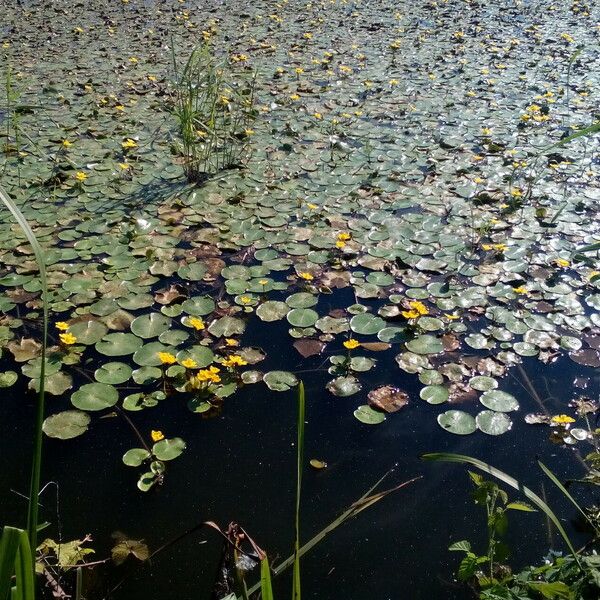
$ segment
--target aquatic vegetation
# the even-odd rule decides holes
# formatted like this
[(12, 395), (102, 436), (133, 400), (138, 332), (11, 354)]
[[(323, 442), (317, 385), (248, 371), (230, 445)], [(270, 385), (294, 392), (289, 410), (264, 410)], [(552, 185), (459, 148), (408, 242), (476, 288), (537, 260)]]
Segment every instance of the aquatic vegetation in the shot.
[[(211, 42), (206, 42), (194, 49), (183, 67), (178, 67), (176, 54), (173, 47), (173, 61), (176, 78), (175, 87), (175, 99), (173, 113), (177, 120), (180, 147), (176, 149), (181, 154), (187, 179), (191, 182), (199, 181), (209, 175), (240, 164), (248, 150), (248, 140), (255, 132), (249, 127), (255, 117), (254, 98), (254, 79), (243, 80), (226, 72), (224, 63), (218, 62), (213, 53)], [(137, 147), (137, 143), (129, 138), (121, 145), (127, 150)]]

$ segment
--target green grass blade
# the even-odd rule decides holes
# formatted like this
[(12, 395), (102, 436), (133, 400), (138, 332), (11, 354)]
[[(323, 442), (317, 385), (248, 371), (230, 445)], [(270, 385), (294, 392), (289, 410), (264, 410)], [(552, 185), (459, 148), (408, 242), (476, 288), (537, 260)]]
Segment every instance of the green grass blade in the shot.
[(44, 416), (45, 384), (45, 363), (47, 343), (48, 321), (48, 304), (47, 300), (48, 292), (44, 257), (42, 249), (25, 217), (10, 196), (0, 186), (0, 200), (11, 213), (23, 231), (32, 247), (38, 267), (42, 290), (43, 314), (42, 346), (38, 401), (36, 411), (34, 442), (34, 451), (32, 461), (27, 526), (31, 549), (37, 548), (38, 501), (40, 487), (42, 452), (42, 442), (43, 438), (42, 427)]
[(590, 524), (595, 531), (596, 528), (594, 523), (576, 501), (564, 486), (558, 479), (551, 470), (547, 467), (539, 460), (537, 462), (542, 470), (551, 480), (565, 496), (575, 507), (589, 524)]
[(548, 516), (559, 532), (575, 559), (579, 563), (577, 554), (567, 534), (559, 520), (555, 514), (545, 502), (536, 494), (517, 480), (500, 470), (480, 460), (467, 456), (450, 453), (432, 453), (421, 456), (423, 460), (453, 462), (472, 465), (484, 472), (493, 476), (521, 493), (526, 497)]
[(295, 533), (296, 533), (294, 551), (293, 582), (292, 600), (301, 600), (300, 553), (300, 512), (301, 490), (304, 450), (305, 412), (305, 394), (303, 382), (300, 381), (298, 389), (298, 411), (297, 434), (297, 484), (296, 497), (295, 520)]
[(11, 590), (11, 581), (14, 573), (16, 557), (18, 552), (20, 539), (20, 534), (22, 530), (13, 527), (5, 526), (0, 540), (0, 600), (6, 600)]
[(270, 568), (267, 556), (265, 555), (261, 562), (261, 574), (260, 587), (262, 600), (274, 600), (272, 588), (271, 575)]
[(21, 600), (35, 600), (35, 576), (34, 563), (28, 536), (26, 531), (21, 531), (19, 535), (19, 546), (15, 562), (16, 584), (17, 597)]

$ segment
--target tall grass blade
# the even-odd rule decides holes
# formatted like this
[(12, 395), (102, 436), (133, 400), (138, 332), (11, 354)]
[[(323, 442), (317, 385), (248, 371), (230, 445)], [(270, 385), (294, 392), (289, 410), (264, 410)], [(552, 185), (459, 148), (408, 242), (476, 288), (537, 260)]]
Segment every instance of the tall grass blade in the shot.
[(274, 597), (272, 589), (272, 585), (270, 568), (267, 556), (265, 555), (261, 562), (261, 573), (260, 588), (261, 592), (262, 600), (274, 600)]
[(298, 389), (298, 412), (297, 435), (297, 482), (296, 497), (295, 520), (295, 531), (296, 535), (295, 540), (294, 555), (293, 578), (292, 600), (301, 600), (300, 554), (300, 512), (301, 490), (303, 464), (304, 448), (305, 412), (305, 394), (303, 382), (300, 381)]
[(42, 453), (42, 426), (44, 418), (45, 383), (45, 370), (48, 324), (48, 290), (43, 252), (28, 222), (18, 207), (1, 186), (0, 188), (0, 200), (12, 214), (23, 231), (32, 247), (38, 267), (42, 290), (43, 312), (43, 318), (42, 345), (38, 400), (36, 410), (34, 438), (34, 449), (32, 462), (28, 509), (27, 529), (31, 548), (35, 550), (37, 545), (38, 507), (38, 499), (40, 488)]
[(493, 476), (521, 493), (543, 511), (551, 521), (559, 532), (579, 566), (580, 564), (576, 552), (567, 534), (556, 515), (550, 508), (538, 495), (514, 478), (500, 470), (480, 460), (467, 456), (450, 453), (430, 453), (421, 456), (423, 460), (453, 462), (472, 465), (484, 472)]
[(5, 526), (0, 540), (0, 600), (6, 600), (11, 590), (11, 582), (15, 569), (15, 562), (19, 547), (21, 530), (13, 527)]
[[(390, 494), (422, 478), (416, 477), (402, 483), (386, 491), (371, 495), (374, 490), (391, 474), (393, 468), (382, 477), (345, 511), (337, 518), (318, 533), (299, 549), (297, 557), (301, 557), (308, 552), (325, 538), (329, 534), (346, 521), (366, 508)], [(294, 553), (276, 567), (273, 571), (274, 575), (277, 576), (294, 564), (296, 554)], [(258, 583), (248, 590), (250, 595), (256, 592), (260, 589), (260, 583)]]
[(83, 572), (81, 567), (77, 567), (76, 572), (76, 579), (75, 596), (75, 600), (82, 600), (83, 586)]
[(551, 470), (547, 467), (538, 459), (538, 464), (542, 470), (551, 480), (565, 496), (575, 507), (589, 524), (590, 524), (595, 531), (598, 528), (585, 512), (568, 491), (565, 487), (558, 479)]
[(28, 536), (26, 531), (20, 531), (19, 536), (19, 546), (15, 562), (16, 585), (14, 594), (18, 600), (35, 600), (35, 568)]

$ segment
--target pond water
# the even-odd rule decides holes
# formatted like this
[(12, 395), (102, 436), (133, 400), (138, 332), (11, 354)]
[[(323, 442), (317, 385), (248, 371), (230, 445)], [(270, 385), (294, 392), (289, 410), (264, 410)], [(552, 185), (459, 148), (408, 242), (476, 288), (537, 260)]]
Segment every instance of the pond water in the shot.
[[(262, 3), (153, 1), (5, 3), (0, 48), (8, 98), (0, 112), (4, 163), (0, 184), (16, 201), (44, 248), (49, 281), (50, 335), (46, 412), (65, 421), (46, 421), (41, 518), (51, 523), (42, 535), (67, 541), (92, 534), (93, 561), (109, 557), (115, 531), (156, 549), (202, 521), (239, 522), (276, 564), (291, 554), (294, 536), (297, 382), (303, 380), (306, 392), (305, 458), (326, 461), (327, 468), (304, 470), (301, 519), (304, 542), (321, 530), (393, 467), (382, 488), (420, 477), (337, 529), (302, 560), (303, 594), (310, 598), (469, 598), (453, 576), (460, 558), (446, 548), (464, 538), (485, 551), (485, 516), (472, 499), (465, 467), (421, 461), (426, 452), (453, 452), (485, 460), (538, 491), (554, 509), (577, 544), (587, 541), (572, 507), (536, 466), (538, 457), (563, 480), (584, 476), (597, 412), (584, 419), (570, 402), (583, 396), (596, 400), (600, 391), (600, 301), (597, 250), (579, 251), (600, 240), (598, 146), (594, 135), (569, 138), (597, 120), (598, 9), (581, 2), (279, 2)], [(22, 233), (4, 213), (0, 235), (0, 383), (3, 389), (0, 495), (4, 523), (23, 525), (35, 397), (31, 389), (40, 370), (41, 292), (31, 248)], [(185, 538), (144, 564), (104, 565), (85, 571), (87, 598), (210, 597), (223, 544), (216, 533), (203, 531)], [(185, 151), (173, 112), (181, 103), (182, 65), (202, 41), (209, 45), (201, 73), (225, 74), (215, 89), (221, 128), (240, 118), (230, 138), (243, 164), (219, 171), (200, 183), (187, 183)], [(540, 514), (511, 513), (508, 538), (513, 568), (540, 562), (550, 549), (565, 549)], [(121, 457), (142, 444), (167, 466), (163, 477), (145, 476), (149, 466), (125, 466)], [(395, 412), (375, 404), (372, 392), (386, 385), (405, 392), (409, 401)], [(194, 145), (202, 145), (212, 130), (197, 120)], [(276, 597), (289, 596), (290, 576), (276, 579)]]

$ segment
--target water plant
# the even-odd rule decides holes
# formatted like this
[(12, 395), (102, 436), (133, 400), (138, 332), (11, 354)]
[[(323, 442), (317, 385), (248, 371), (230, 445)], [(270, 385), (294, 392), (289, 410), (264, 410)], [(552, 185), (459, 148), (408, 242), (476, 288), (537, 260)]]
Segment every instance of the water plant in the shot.
[(250, 126), (256, 115), (254, 104), (255, 82), (253, 78), (239, 79), (227, 71), (225, 62), (220, 62), (215, 58), (212, 43), (204, 42), (193, 50), (184, 66), (179, 66), (173, 45), (173, 65), (175, 73), (173, 116), (177, 119), (179, 139), (175, 148), (182, 158), (182, 163), (188, 182), (198, 182), (209, 175), (237, 165), (246, 156), (253, 131)]

